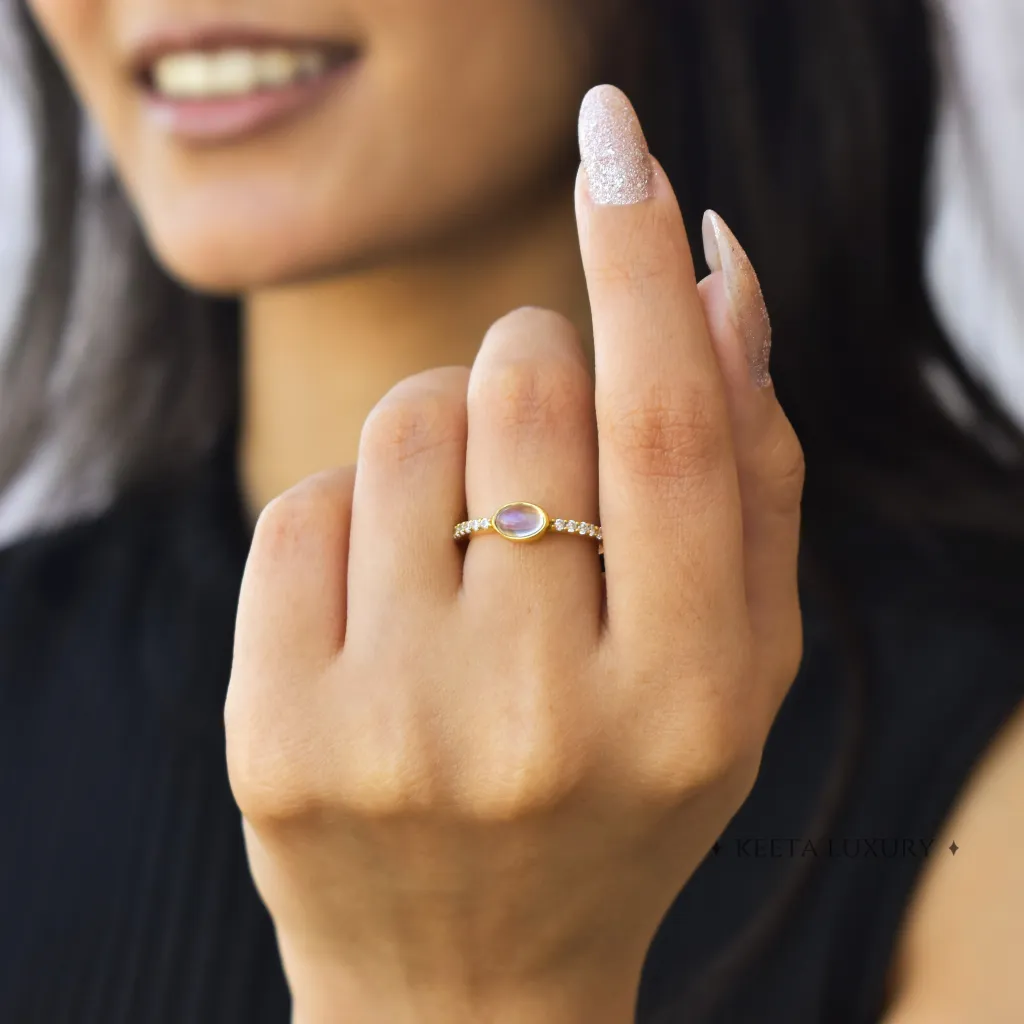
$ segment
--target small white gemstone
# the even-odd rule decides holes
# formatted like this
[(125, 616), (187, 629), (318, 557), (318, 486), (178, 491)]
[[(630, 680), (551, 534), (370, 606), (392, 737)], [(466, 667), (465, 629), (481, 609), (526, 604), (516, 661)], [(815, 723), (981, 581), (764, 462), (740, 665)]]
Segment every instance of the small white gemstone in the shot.
[(569, 533), (575, 533), (577, 526), (577, 522), (573, 520), (569, 520), (567, 527)]
[(590, 524), (588, 531), (588, 535), (592, 538), (597, 536), (598, 531), (596, 525)]
[(600, 527), (597, 531), (597, 539), (602, 540), (603, 540), (603, 532), (601, 528)]
[(479, 529), (484, 530), (488, 528), (489, 522), (487, 519), (479, 519)]
[(561, 519), (555, 519), (555, 531), (561, 532), (565, 530), (565, 521)]
[(585, 535), (588, 531), (590, 527), (586, 522), (581, 522), (578, 527), (577, 532), (581, 535)]

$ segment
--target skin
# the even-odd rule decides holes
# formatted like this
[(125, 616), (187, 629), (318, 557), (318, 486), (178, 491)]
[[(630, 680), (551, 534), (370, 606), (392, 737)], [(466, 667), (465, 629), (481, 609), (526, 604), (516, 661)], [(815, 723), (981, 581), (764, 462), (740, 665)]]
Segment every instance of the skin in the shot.
[[(719, 272), (698, 284), (673, 189), (655, 161), (652, 198), (635, 206), (596, 207), (576, 166), (575, 116), (596, 69), (606, 26), (546, 0), (312, 0), (241, 5), (223, 15), (293, 33), (363, 39), (369, 56), (352, 88), (332, 96), (289, 128), (219, 147), (185, 145), (160, 134), (145, 119), (124, 64), (130, 44), (158, 12), (141, 0), (35, 0), (35, 13), (104, 134), (155, 251), (170, 271), (197, 288), (241, 293), (246, 315), (241, 474), (257, 527), (243, 585), (226, 717), (229, 777), (245, 819), (251, 870), (276, 924), (299, 1022), (354, 1020), (626, 1021), (631, 1018), (642, 959), (662, 914), (751, 789), (767, 731), (799, 664), (802, 640), (795, 570), (803, 467), (800, 447), (771, 389), (752, 385), (737, 324), (745, 314)], [(971, 962), (970, 977), (927, 939), (945, 918), (923, 913), (894, 982), (894, 1024), (934, 1021), (930, 969), (941, 963), (947, 1020), (1005, 1019), (1020, 982), (999, 958)], [(452, 524), (501, 505), (512, 494), (604, 524), (607, 578), (598, 573), (592, 542), (565, 536), (522, 547), (490, 537), (455, 546)], [(990, 823), (1012, 778), (1024, 783), (1018, 732), (970, 793), (975, 813)], [(994, 862), (972, 892), (1024, 901), (1007, 864)], [(958, 905), (949, 868), (929, 875), (926, 907)], [(961, 939), (992, 923), (973, 901), (957, 919)]]
[[(174, 274), (196, 288), (244, 293), (247, 319), (246, 376), (241, 473), (254, 515), (272, 498), (319, 468), (354, 462), (362, 422), (387, 389), (408, 375), (439, 365), (471, 365), (486, 329), (498, 316), (523, 304), (549, 306), (569, 317), (586, 339), (591, 324), (572, 207), (576, 110), (590, 79), (600, 27), (571, 16), (566, 2), (504, 0), (484, 6), (470, 0), (435, 0), (415, 4), (393, 0), (306, 0), (285, 10), (269, 0), (226, 7), (138, 2), (42, 0), (32, 8), (104, 134), (156, 254)], [(146, 120), (129, 72), (132, 48), (144, 33), (169, 22), (165, 10), (177, 14), (170, 24), (221, 21), (272, 28), (283, 35), (364, 40), (368, 59), (347, 90), (340, 90), (288, 130), (221, 147), (186, 146), (169, 139)]]

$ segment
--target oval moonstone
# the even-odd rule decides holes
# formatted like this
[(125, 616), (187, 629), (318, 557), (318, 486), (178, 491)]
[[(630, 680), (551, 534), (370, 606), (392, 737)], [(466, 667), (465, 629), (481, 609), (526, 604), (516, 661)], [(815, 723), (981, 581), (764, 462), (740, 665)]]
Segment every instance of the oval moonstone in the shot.
[(502, 536), (511, 540), (521, 541), (534, 539), (544, 532), (548, 525), (547, 517), (543, 510), (534, 504), (518, 502), (504, 506), (493, 517), (494, 529)]

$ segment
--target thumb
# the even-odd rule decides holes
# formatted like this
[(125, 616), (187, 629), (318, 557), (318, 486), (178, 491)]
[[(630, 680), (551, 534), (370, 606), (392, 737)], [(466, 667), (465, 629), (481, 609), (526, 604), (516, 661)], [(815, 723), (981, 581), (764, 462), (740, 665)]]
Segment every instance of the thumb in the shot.
[(756, 273), (747, 256), (722, 218), (709, 210), (703, 224), (705, 255), (712, 273), (697, 286), (724, 383), (731, 420), (743, 515), (745, 577), (748, 611), (757, 646), (764, 662), (772, 666), (774, 705), (767, 711), (773, 717), (796, 673), (802, 656), (802, 631), (797, 578), (801, 502), (804, 478), (803, 452), (796, 435), (776, 397), (768, 369), (771, 340), (771, 326)]

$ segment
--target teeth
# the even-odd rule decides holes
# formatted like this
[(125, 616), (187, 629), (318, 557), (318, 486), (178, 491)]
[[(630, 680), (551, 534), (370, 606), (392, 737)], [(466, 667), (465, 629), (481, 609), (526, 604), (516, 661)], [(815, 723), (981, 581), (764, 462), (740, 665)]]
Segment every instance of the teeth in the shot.
[(316, 76), (326, 70), (327, 60), (322, 52), (308, 51), (231, 49), (214, 52), (198, 51), (170, 54), (157, 60), (153, 67), (153, 84), (158, 92), (170, 98), (201, 98), (239, 95), (261, 89), (282, 87), (300, 79)]

